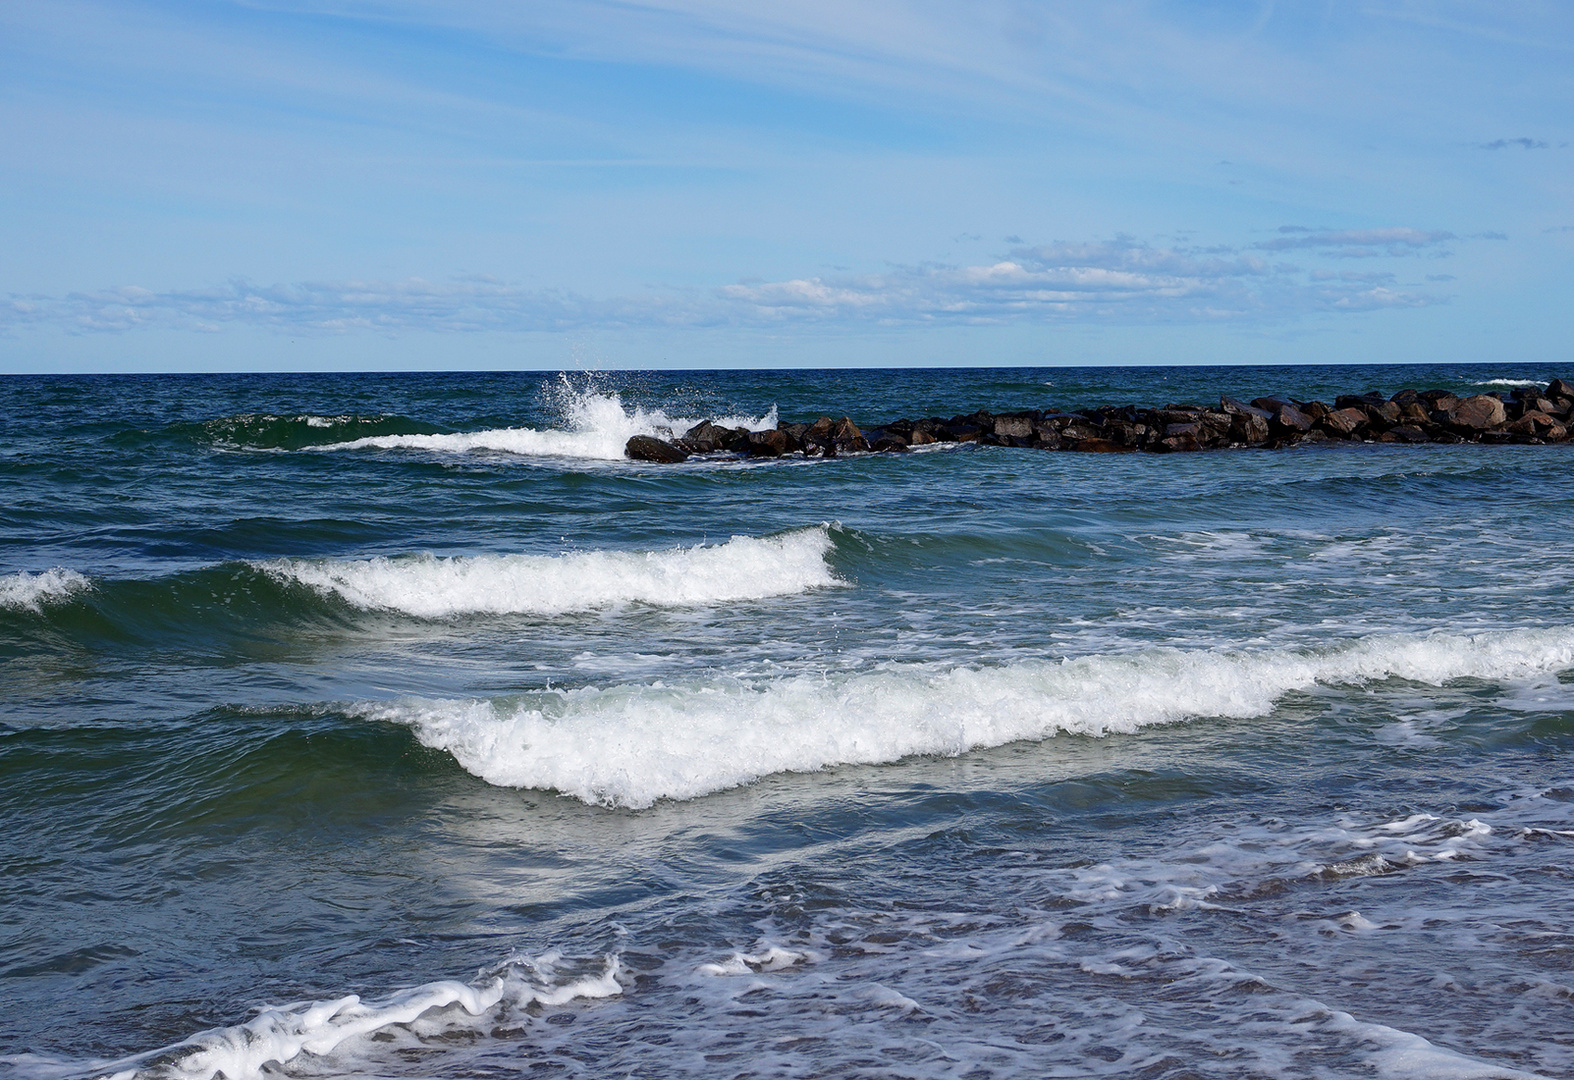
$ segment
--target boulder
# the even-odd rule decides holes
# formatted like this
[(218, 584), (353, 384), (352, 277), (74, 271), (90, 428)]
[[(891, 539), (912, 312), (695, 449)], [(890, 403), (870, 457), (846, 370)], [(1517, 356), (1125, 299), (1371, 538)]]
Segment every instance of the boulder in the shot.
[(1554, 399), (1561, 398), (1574, 399), (1574, 385), (1562, 379), (1554, 379), (1547, 386), (1547, 396)]
[(1100, 438), (1089, 438), (1078, 442), (1071, 448), (1079, 452), (1112, 453), (1131, 452), (1134, 448), (1110, 439)]
[(780, 457), (791, 449), (789, 435), (784, 431), (775, 429), (748, 433), (747, 439), (748, 453), (753, 456), (770, 457)]
[(914, 446), (927, 445), (932, 444), (938, 441), (935, 435), (930, 430), (915, 426), (911, 434), (910, 441), (910, 445)]
[(1539, 410), (1529, 410), (1521, 417), (1507, 424), (1505, 429), (1511, 433), (1547, 437), (1552, 430), (1562, 426), (1553, 416)]
[(896, 436), (887, 433), (869, 443), (870, 449), (875, 452), (892, 453), (909, 453), (909, 445)]
[(1354, 438), (1358, 432), (1368, 424), (1368, 416), (1364, 409), (1356, 407), (1344, 407), (1332, 411), (1322, 418), (1321, 425), (1324, 431), (1339, 438)]
[(681, 439), (682, 445), (697, 453), (707, 453), (729, 448), (735, 440), (735, 432), (707, 420), (690, 428)]
[(1380, 437), (1381, 441), (1390, 442), (1421, 443), (1430, 442), (1430, 436), (1423, 428), (1414, 424), (1398, 424), (1388, 430)]
[(1017, 414), (1015, 415), (1000, 415), (993, 418), (993, 428), (994, 434), (1001, 437), (1024, 438), (1031, 438), (1034, 434), (1033, 419), (1029, 416)]
[(845, 416), (833, 424), (830, 433), (831, 439), (835, 442), (851, 441), (863, 437), (863, 433), (849, 418)]
[(1233, 416), (1244, 415), (1257, 417), (1266, 422), (1274, 417), (1273, 411), (1253, 405), (1247, 405), (1227, 395), (1221, 395), (1220, 402), (1220, 410)]
[(684, 461), (689, 455), (686, 451), (673, 444), (651, 436), (643, 435), (635, 435), (628, 440), (625, 447), (625, 454), (629, 459), (665, 463), (676, 463)]
[(1276, 427), (1278, 433), (1282, 435), (1289, 432), (1304, 433), (1312, 429), (1313, 419), (1292, 404), (1283, 404), (1273, 418), (1273, 423)]
[(1476, 395), (1462, 401), (1452, 412), (1452, 423), (1456, 428), (1474, 431), (1485, 431), (1499, 427), (1506, 422), (1506, 411), (1502, 399), (1489, 395)]

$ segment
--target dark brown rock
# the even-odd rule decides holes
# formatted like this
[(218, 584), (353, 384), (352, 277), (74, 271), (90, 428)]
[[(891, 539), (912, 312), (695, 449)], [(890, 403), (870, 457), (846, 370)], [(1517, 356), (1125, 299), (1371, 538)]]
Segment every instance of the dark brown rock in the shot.
[(1292, 432), (1297, 433), (1304, 433), (1312, 429), (1313, 419), (1293, 405), (1286, 404), (1281, 406), (1273, 418), (1272, 430), (1281, 435)]
[(1452, 411), (1452, 423), (1457, 428), (1482, 431), (1498, 428), (1506, 422), (1506, 411), (1502, 399), (1489, 395), (1476, 395), (1460, 402), (1457, 408)]
[(1382, 441), (1412, 443), (1422, 443), (1430, 441), (1430, 436), (1424, 429), (1417, 425), (1411, 424), (1399, 424), (1391, 428), (1379, 437)]
[(753, 456), (770, 457), (780, 457), (791, 449), (789, 436), (781, 429), (750, 432), (747, 438), (748, 453)]
[(1135, 448), (1110, 439), (1100, 438), (1090, 438), (1079, 441), (1072, 449), (1079, 452), (1112, 453), (1130, 452)]
[(830, 434), (833, 441), (838, 443), (863, 438), (863, 433), (849, 418), (845, 416), (833, 424)]
[(909, 445), (898, 437), (888, 432), (869, 443), (870, 448), (873, 452), (888, 453), (909, 453)]
[(1547, 386), (1547, 396), (1554, 399), (1561, 398), (1574, 399), (1574, 385), (1562, 379), (1554, 379)]
[(678, 463), (684, 461), (689, 455), (686, 451), (671, 443), (646, 435), (635, 435), (628, 440), (625, 447), (625, 454), (629, 459), (665, 463)]
[(1367, 426), (1369, 419), (1365, 410), (1357, 407), (1343, 407), (1328, 413), (1320, 422), (1322, 429), (1329, 434), (1341, 438), (1354, 438), (1361, 429)]

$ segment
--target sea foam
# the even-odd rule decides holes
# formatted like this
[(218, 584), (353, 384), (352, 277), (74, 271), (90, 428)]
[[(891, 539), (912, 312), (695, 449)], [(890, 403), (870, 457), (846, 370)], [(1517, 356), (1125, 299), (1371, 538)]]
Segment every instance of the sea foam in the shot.
[[(372, 436), (333, 444), (332, 449), (404, 449), (443, 453), (499, 452), (520, 455), (623, 461), (626, 442), (634, 435), (648, 435), (670, 440), (705, 419), (670, 415), (662, 409), (626, 408), (618, 394), (566, 388), (559, 394), (565, 428), (504, 428), (446, 434), (400, 434)], [(708, 418), (725, 427), (775, 428), (778, 415), (774, 407), (764, 416), (725, 416)]]
[(299, 583), (363, 609), (395, 611), (425, 619), (471, 614), (557, 614), (590, 610), (621, 603), (640, 603), (663, 607), (680, 607), (754, 600), (842, 584), (826, 560), (833, 543), (827, 525), (766, 537), (737, 536), (722, 544), (648, 552), (585, 551), (553, 556), (521, 555), (379, 557), (362, 560), (326, 559), (275, 560), (253, 564), (278, 580)]
[(59, 601), (91, 588), (91, 582), (85, 575), (73, 570), (58, 567), (39, 572), (21, 572), (0, 576), (0, 608), (22, 609), (39, 612), (45, 604)]
[(688, 799), (755, 781), (772, 773), (813, 771), (836, 765), (890, 763), (912, 755), (950, 755), (1063, 733), (1100, 736), (1203, 717), (1246, 719), (1268, 714), (1283, 695), (1322, 684), (1353, 685), (1396, 677), (1434, 685), (1462, 677), (1505, 679), (1574, 667), (1574, 627), (1461, 635), (1379, 635), (1320, 650), (1185, 651), (1168, 648), (1055, 661), (1027, 661), (996, 667), (894, 665), (854, 675), (790, 676), (759, 680), (716, 679), (544, 692), (510, 700), (429, 700), (362, 706), (359, 716), (409, 725), (423, 744), (447, 751), (469, 772), (495, 785), (553, 790), (597, 804), (643, 808), (660, 799)]
[(180, 1044), (109, 1065), (103, 1070), (106, 1080), (128, 1080), (147, 1071), (147, 1065), (158, 1061), (157, 1074), (176, 1080), (249, 1080), (304, 1055), (321, 1057), (352, 1045), (357, 1040), (399, 1026), (425, 1037), (493, 1026), (500, 1013), (517, 1013), (532, 1005), (560, 1006), (574, 1000), (614, 997), (622, 993), (616, 956), (608, 960), (603, 973), (562, 981), (554, 980), (555, 953), (538, 959), (511, 961), (469, 983), (447, 980), (424, 984), (369, 1002), (354, 994), (334, 1000), (306, 1002), (263, 1008), (253, 1021), (204, 1033)]

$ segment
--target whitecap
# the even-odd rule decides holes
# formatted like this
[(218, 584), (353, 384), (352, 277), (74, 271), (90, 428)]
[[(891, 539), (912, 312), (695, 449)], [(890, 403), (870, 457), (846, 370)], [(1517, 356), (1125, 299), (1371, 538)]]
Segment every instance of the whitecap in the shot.
[(19, 572), (0, 576), (0, 608), (22, 609), (40, 612), (45, 604), (58, 602), (91, 588), (91, 581), (84, 575), (68, 568), (57, 567), (39, 572)]
[(559, 393), (565, 428), (514, 427), (445, 434), (405, 434), (372, 436), (338, 443), (323, 449), (342, 450), (367, 449), (398, 449), (460, 454), (486, 451), (536, 457), (557, 457), (598, 460), (622, 460), (627, 439), (637, 434), (673, 439), (705, 419), (729, 428), (743, 427), (752, 430), (774, 428), (779, 420), (775, 406), (762, 416), (687, 417), (669, 414), (661, 408), (626, 407), (619, 394), (565, 388)]
[(762, 538), (738, 536), (724, 543), (655, 551), (581, 551), (552, 556), (519, 554), (439, 557), (430, 554), (362, 559), (279, 559), (252, 564), (278, 580), (300, 584), (365, 610), (386, 610), (431, 619), (473, 614), (522, 614), (551, 615), (592, 610), (620, 603), (639, 603), (662, 607), (687, 607), (755, 600), (843, 584), (826, 560), (833, 544), (827, 525)]
[(1434, 685), (1462, 677), (1505, 679), (1574, 667), (1574, 628), (1455, 635), (1377, 635), (1330, 648), (1249, 651), (1156, 649), (1120, 655), (1094, 655), (1058, 662), (1033, 659), (995, 667), (896, 664), (855, 674), (782, 676), (752, 680), (711, 677), (682, 682), (551, 691), (502, 700), (417, 700), (357, 707), (358, 716), (408, 725), (424, 745), (449, 752), (469, 772), (499, 786), (553, 790), (593, 803), (641, 808), (663, 799), (691, 799), (784, 772), (810, 772), (837, 765), (890, 763), (913, 755), (945, 755), (1064, 734), (1102, 736), (1203, 717), (1243, 719), (1267, 715), (1285, 694), (1323, 684), (1354, 685), (1396, 677)]

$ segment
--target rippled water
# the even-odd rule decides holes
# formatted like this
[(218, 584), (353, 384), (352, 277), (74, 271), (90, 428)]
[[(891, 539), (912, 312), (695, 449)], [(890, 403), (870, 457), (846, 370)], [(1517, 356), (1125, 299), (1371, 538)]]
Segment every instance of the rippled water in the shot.
[(1574, 619), (1569, 613), (1574, 460), (1568, 447), (1344, 445), (1189, 455), (1085, 455), (954, 445), (901, 456), (643, 465), (620, 459), (626, 437), (719, 417), (753, 425), (847, 413), (860, 422), (1006, 408), (1184, 402), (1436, 386), (1480, 392), (1571, 373), (1528, 364), (1485, 367), (1138, 369), (560, 375), (13, 378), (0, 383), (0, 1076), (37, 1080), (98, 1076), (799, 1076), (1574, 1076), (1574, 771)]

